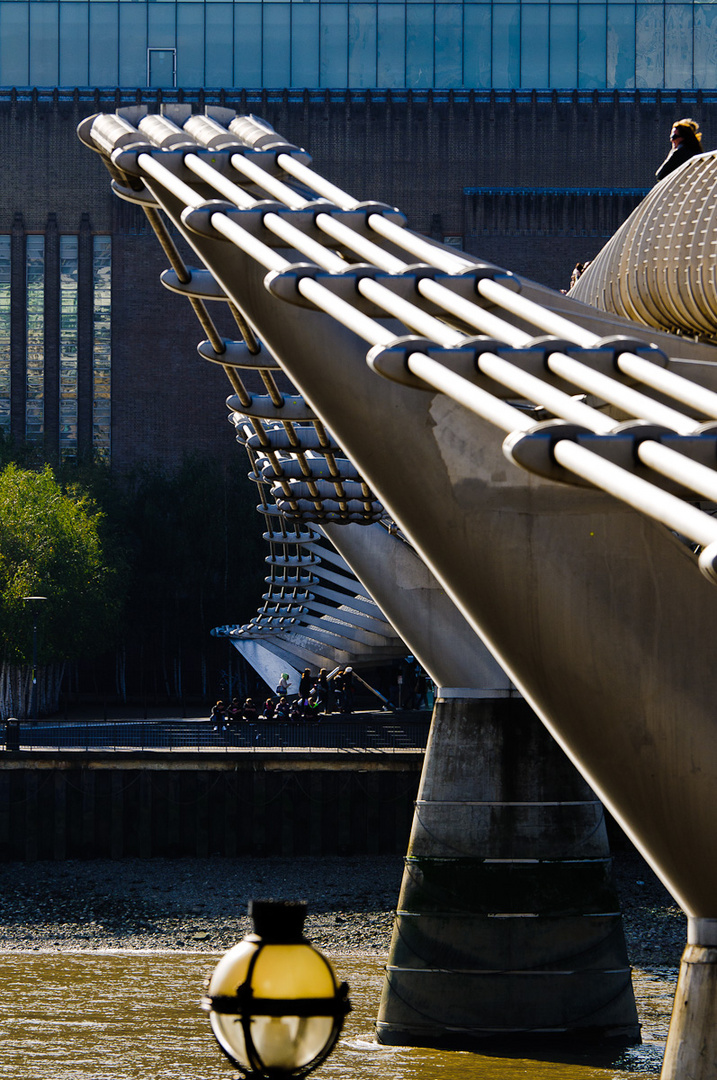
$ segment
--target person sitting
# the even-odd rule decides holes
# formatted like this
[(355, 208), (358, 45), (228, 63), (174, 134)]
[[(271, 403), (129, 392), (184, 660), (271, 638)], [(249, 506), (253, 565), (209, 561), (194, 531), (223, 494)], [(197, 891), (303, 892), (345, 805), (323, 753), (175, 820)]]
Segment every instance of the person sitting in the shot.
[(227, 708), (227, 722), (229, 726), (235, 726), (242, 718), (242, 709), (237, 697), (235, 695)]
[(247, 697), (242, 708), (242, 716), (243, 720), (248, 722), (256, 720), (258, 711), (251, 697)]
[(280, 698), (275, 710), (275, 719), (285, 721), (289, 719), (289, 704), (287, 699), (285, 696)]
[(262, 714), (263, 718), (267, 720), (273, 719), (275, 714), (275, 704), (272, 698), (267, 698), (264, 704)]
[(223, 731), (227, 723), (225, 706), (222, 700), (218, 700), (212, 708), (210, 716), (210, 720), (215, 731)]

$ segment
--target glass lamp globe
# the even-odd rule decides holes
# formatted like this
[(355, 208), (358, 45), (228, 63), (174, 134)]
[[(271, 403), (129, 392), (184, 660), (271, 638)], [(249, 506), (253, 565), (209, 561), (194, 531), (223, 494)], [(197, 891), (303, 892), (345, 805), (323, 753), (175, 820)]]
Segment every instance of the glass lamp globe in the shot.
[(221, 959), (211, 976), (204, 1004), (209, 1011), (212, 1030), (222, 1050), (246, 1076), (281, 1078), (304, 1076), (324, 1061), (337, 1041), (346, 1014), (350, 1009), (346, 984), (338, 984), (329, 961), (302, 936), (307, 905), (293, 902), (253, 901), (248, 908), (254, 923), (254, 933), (247, 936)]

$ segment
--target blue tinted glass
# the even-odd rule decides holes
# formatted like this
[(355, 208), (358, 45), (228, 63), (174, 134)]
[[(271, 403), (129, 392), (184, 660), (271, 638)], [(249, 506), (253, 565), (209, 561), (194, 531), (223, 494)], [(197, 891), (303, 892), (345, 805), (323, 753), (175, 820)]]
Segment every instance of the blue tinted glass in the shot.
[(319, 6), (313, 3), (292, 4), (291, 74), (291, 87), (319, 87)]
[(665, 9), (666, 18), (665, 31), (665, 86), (677, 88), (692, 85), (692, 31), (692, 5), (668, 4)]
[(177, 5), (177, 86), (198, 86), (204, 85), (204, 5), (197, 3), (183, 3)]
[(455, 3), (441, 3), (436, 6), (435, 23), (435, 86), (447, 88), (456, 88), (461, 86), (463, 81), (462, 64), (462, 5)]
[(29, 82), (29, 48), (28, 5), (24, 3), (8, 2), (0, 2), (0, 85), (28, 86)]
[(608, 4), (607, 69), (607, 88), (634, 88), (635, 58), (635, 9), (631, 5)]
[(320, 5), (320, 66), (319, 77), (321, 86), (342, 88), (347, 86), (348, 32), (348, 4), (325, 4)]
[(120, 5), (116, 3), (89, 3), (90, 28), (89, 77), (90, 85), (95, 86), (117, 85), (119, 81), (118, 11)]
[(577, 4), (550, 4), (550, 62), (549, 83), (550, 87), (574, 87), (577, 83)]
[(406, 48), (406, 83), (408, 87), (425, 88), (434, 86), (434, 8), (432, 4), (411, 4), (407, 7)]
[(604, 88), (606, 84), (606, 7), (602, 4), (581, 4), (578, 15), (579, 24), (578, 47), (579, 51), (578, 76), (580, 88)]
[(464, 77), (466, 85), (478, 88), (486, 88), (491, 86), (492, 60), (492, 6), (487, 4), (467, 4), (464, 9)]
[(286, 3), (271, 3), (263, 5), (263, 85), (267, 87), (288, 87), (291, 81), (290, 60), (290, 5)]
[(694, 86), (698, 88), (709, 88), (713, 89), (717, 80), (717, 8), (711, 3), (706, 4), (696, 3), (694, 7), (695, 30), (694, 37)]
[(527, 88), (541, 88), (548, 86), (549, 28), (549, 9), (547, 4), (525, 4), (522, 9), (521, 38), (521, 86)]
[(351, 88), (376, 87), (377, 13), (376, 4), (354, 3), (349, 5), (349, 63), (348, 83)]
[(88, 4), (68, 1), (59, 5), (60, 30), (59, 84), (65, 87), (83, 86), (89, 84), (88, 61)]
[(499, 4), (494, 7), (492, 32), (493, 38), (493, 85), (497, 88), (509, 88), (518, 87), (520, 80), (520, 7), (515, 4)]
[(235, 86), (261, 87), (261, 3), (239, 3), (234, 8), (235, 21), (234, 26), (234, 72)]
[(120, 3), (119, 8), (120, 46), (119, 51), (120, 59), (119, 70), (120, 84), (124, 86), (145, 86), (147, 79), (147, 67), (146, 4)]
[(30, 6), (30, 81), (33, 86), (57, 86), (59, 73), (59, 5), (55, 3), (33, 2)]
[(377, 84), (381, 87), (397, 87), (405, 85), (405, 38), (406, 10), (404, 4), (382, 3), (378, 5), (378, 45), (377, 68)]
[(663, 5), (656, 5), (651, 4), (638, 4), (636, 10), (636, 86), (640, 88), (645, 87), (655, 88), (664, 86), (664, 26), (665, 14)]
[(148, 8), (148, 48), (159, 48), (174, 47), (176, 43), (176, 26), (175, 22), (177, 9), (174, 4), (156, 3), (149, 3)]
[(233, 6), (223, 2), (207, 2), (206, 7), (206, 33), (205, 56), (206, 84), (213, 87), (233, 87)]

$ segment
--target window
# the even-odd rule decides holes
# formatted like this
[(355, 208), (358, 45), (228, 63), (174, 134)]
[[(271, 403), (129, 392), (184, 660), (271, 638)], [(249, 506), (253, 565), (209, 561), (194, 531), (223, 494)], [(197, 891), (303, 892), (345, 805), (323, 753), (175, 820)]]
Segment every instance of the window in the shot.
[(111, 236), (94, 236), (93, 241), (93, 308), (92, 399), (93, 403), (92, 418), (92, 444), (95, 457), (104, 460), (109, 460), (111, 449)]

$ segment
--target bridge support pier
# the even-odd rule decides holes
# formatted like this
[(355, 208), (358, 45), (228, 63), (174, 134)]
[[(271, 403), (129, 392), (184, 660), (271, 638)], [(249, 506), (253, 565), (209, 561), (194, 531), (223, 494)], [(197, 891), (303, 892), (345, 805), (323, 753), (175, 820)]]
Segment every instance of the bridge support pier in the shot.
[(437, 701), (416, 808), (377, 1026), (377, 1038), (384, 1044), (438, 1046), (473, 1049), (502, 1039), (581, 1040), (613, 1038), (624, 1043), (639, 1042), (639, 1029), (621, 920), (614, 887), (602, 805), (524, 701), (516, 699), (445, 698)]
[(717, 919), (690, 919), (688, 923), (688, 943), (682, 957), (662, 1071), (660, 1080), (713, 1080), (717, 1073), (717, 941)]

